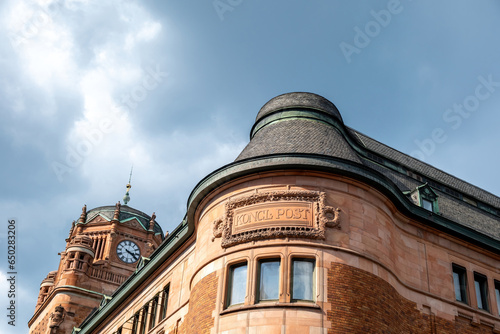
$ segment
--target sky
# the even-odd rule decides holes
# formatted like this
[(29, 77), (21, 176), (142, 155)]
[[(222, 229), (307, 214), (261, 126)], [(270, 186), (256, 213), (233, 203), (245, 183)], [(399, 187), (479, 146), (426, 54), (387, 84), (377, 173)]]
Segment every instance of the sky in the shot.
[[(133, 166), (129, 205), (148, 214), (155, 212), (164, 231), (171, 231), (182, 221), (190, 192), (205, 175), (234, 160), (248, 142), (250, 129), (260, 108), (273, 97), (292, 91), (314, 92), (332, 101), (339, 109), (345, 124), (383, 143), (415, 157), (499, 196), (500, 180), (497, 176), (500, 114), (500, 2), (492, 0), (362, 0), (352, 1), (330, 0), (227, 0), (143, 1), (121, 0), (3, 0), (0, 4), (0, 245), (0, 318), (0, 333), (27, 333), (27, 322), (33, 314), (40, 284), (49, 271), (56, 270), (72, 221), (78, 218), (84, 203), (88, 209), (121, 201)], [(10, 224), (16, 227), (16, 326), (9, 325), (7, 316), (9, 281), (7, 258), (7, 235)]]

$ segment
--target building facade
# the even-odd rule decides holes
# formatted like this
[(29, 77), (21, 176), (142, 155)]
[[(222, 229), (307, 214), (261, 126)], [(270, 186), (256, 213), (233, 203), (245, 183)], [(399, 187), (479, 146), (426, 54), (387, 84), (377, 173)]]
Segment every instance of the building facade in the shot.
[(144, 334), (247, 333), (416, 333), (420, 334), (445, 333), (500, 333), (500, 198), (380, 143), (345, 125), (336, 106), (321, 96), (309, 93), (289, 93), (274, 98), (262, 107), (251, 130), (251, 140), (234, 162), (218, 169), (200, 181), (190, 195), (185, 219), (109, 298), (104, 298), (96, 312), (75, 328), (74, 333)]
[(61, 258), (58, 269), (49, 273), (46, 278), (42, 281), (34, 315), (29, 322), (30, 334), (52, 334), (71, 333), (73, 329), (82, 323), (86, 317), (98, 308), (102, 301), (107, 299), (134, 272), (138, 262), (152, 253), (161, 243), (163, 239), (163, 234), (160, 226), (156, 223), (154, 214), (150, 217), (144, 213), (117, 202), (116, 206), (107, 206), (88, 210), (84, 205), (79, 220), (73, 222), (66, 244), (65, 250), (60, 253)]

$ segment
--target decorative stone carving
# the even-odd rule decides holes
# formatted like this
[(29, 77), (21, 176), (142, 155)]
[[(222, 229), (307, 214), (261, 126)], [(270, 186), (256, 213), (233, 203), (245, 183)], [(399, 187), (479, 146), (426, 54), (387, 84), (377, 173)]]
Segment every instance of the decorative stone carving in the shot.
[(57, 333), (57, 329), (64, 320), (65, 316), (65, 308), (60, 305), (55, 307), (55, 311), (51, 313), (49, 323), (50, 333)]
[(324, 206), (322, 211), (320, 213), (320, 219), (323, 224), (328, 227), (339, 228), (340, 228), (340, 211), (342, 211), (338, 208), (334, 208), (329, 206)]
[(213, 222), (213, 241), (217, 238), (222, 238), (221, 244), (224, 248), (251, 241), (274, 238), (285, 238), (289, 237), (319, 239), (325, 239), (325, 227), (340, 228), (340, 209), (325, 205), (326, 197), (325, 192), (294, 190), (292, 191), (280, 191), (259, 193), (226, 202), (226, 213), (225, 217), (217, 219)]
[(213, 233), (212, 242), (216, 239), (214, 238), (218, 238), (222, 237), (225, 227), (225, 219), (223, 219), (219, 218), (213, 222)]

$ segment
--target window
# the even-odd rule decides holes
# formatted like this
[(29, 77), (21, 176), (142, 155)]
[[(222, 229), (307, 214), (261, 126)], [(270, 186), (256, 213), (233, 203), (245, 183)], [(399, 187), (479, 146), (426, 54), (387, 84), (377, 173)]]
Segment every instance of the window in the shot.
[(456, 300), (464, 303), (468, 303), (467, 294), (467, 287), (466, 272), (465, 268), (453, 264), (453, 278), (455, 294)]
[(487, 278), (483, 275), (476, 273), (474, 273), (474, 283), (478, 308), (489, 312), (488, 295)]
[(156, 319), (157, 311), (159, 297), (157, 294), (151, 301), (151, 312), (149, 322), (149, 329), (151, 329), (155, 327), (156, 323)]
[(139, 323), (139, 312), (135, 313), (137, 314), (134, 314), (132, 322), (132, 329), (131, 333), (134, 334), (138, 333), (137, 332), (138, 327)]
[(247, 262), (231, 266), (229, 270), (228, 281), (227, 306), (240, 304), (244, 304), (246, 294), (247, 276)]
[(496, 281), (495, 282), (495, 293), (497, 306), (498, 312), (499, 317), (500, 315), (500, 282)]
[[(271, 258), (257, 259), (257, 261), (231, 263), (227, 268), (225, 297), (224, 301), (225, 309), (234, 305), (245, 305), (269, 302), (291, 303), (296, 302), (314, 302), (317, 294), (316, 289), (316, 258), (299, 257), (284, 255), (288, 259), (283, 267), (281, 266), (282, 262), (282, 258)], [(247, 298), (248, 294), (247, 290), (248, 282), (255, 282), (255, 294), (251, 298)], [(250, 263), (255, 264), (255, 270), (250, 271), (249, 267)], [(248, 277), (250, 272), (255, 273), (255, 276)], [(300, 305), (306, 307), (308, 305)]]
[(433, 203), (430, 201), (426, 199), (422, 199), (422, 207), (427, 210), (432, 212), (433, 210)]
[(314, 301), (314, 275), (315, 261), (311, 259), (292, 259), (292, 272), (291, 276), (292, 288), (292, 300), (301, 300)]
[(164, 290), (161, 294), (161, 305), (160, 303), (161, 311), (161, 316), (160, 320), (162, 320), (166, 317), (167, 311), (168, 300), (169, 294), (169, 285), (167, 285)]
[(141, 334), (145, 334), (146, 332), (146, 320), (148, 312), (148, 305), (146, 304), (143, 308), (141, 313), (142, 313), (140, 325), (141, 330), (140, 332)]
[(279, 299), (279, 283), (280, 261), (279, 259), (271, 259), (269, 260), (263, 260), (259, 261), (259, 269), (258, 292), (258, 301), (277, 300)]

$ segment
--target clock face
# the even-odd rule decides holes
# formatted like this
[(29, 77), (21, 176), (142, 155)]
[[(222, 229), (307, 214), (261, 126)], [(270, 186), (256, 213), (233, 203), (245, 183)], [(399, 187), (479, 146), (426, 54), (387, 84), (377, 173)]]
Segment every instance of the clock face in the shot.
[(117, 247), (117, 254), (120, 259), (126, 263), (133, 263), (137, 261), (139, 259), (140, 255), (140, 251), (138, 245), (133, 242), (128, 240), (124, 240), (119, 243)]

